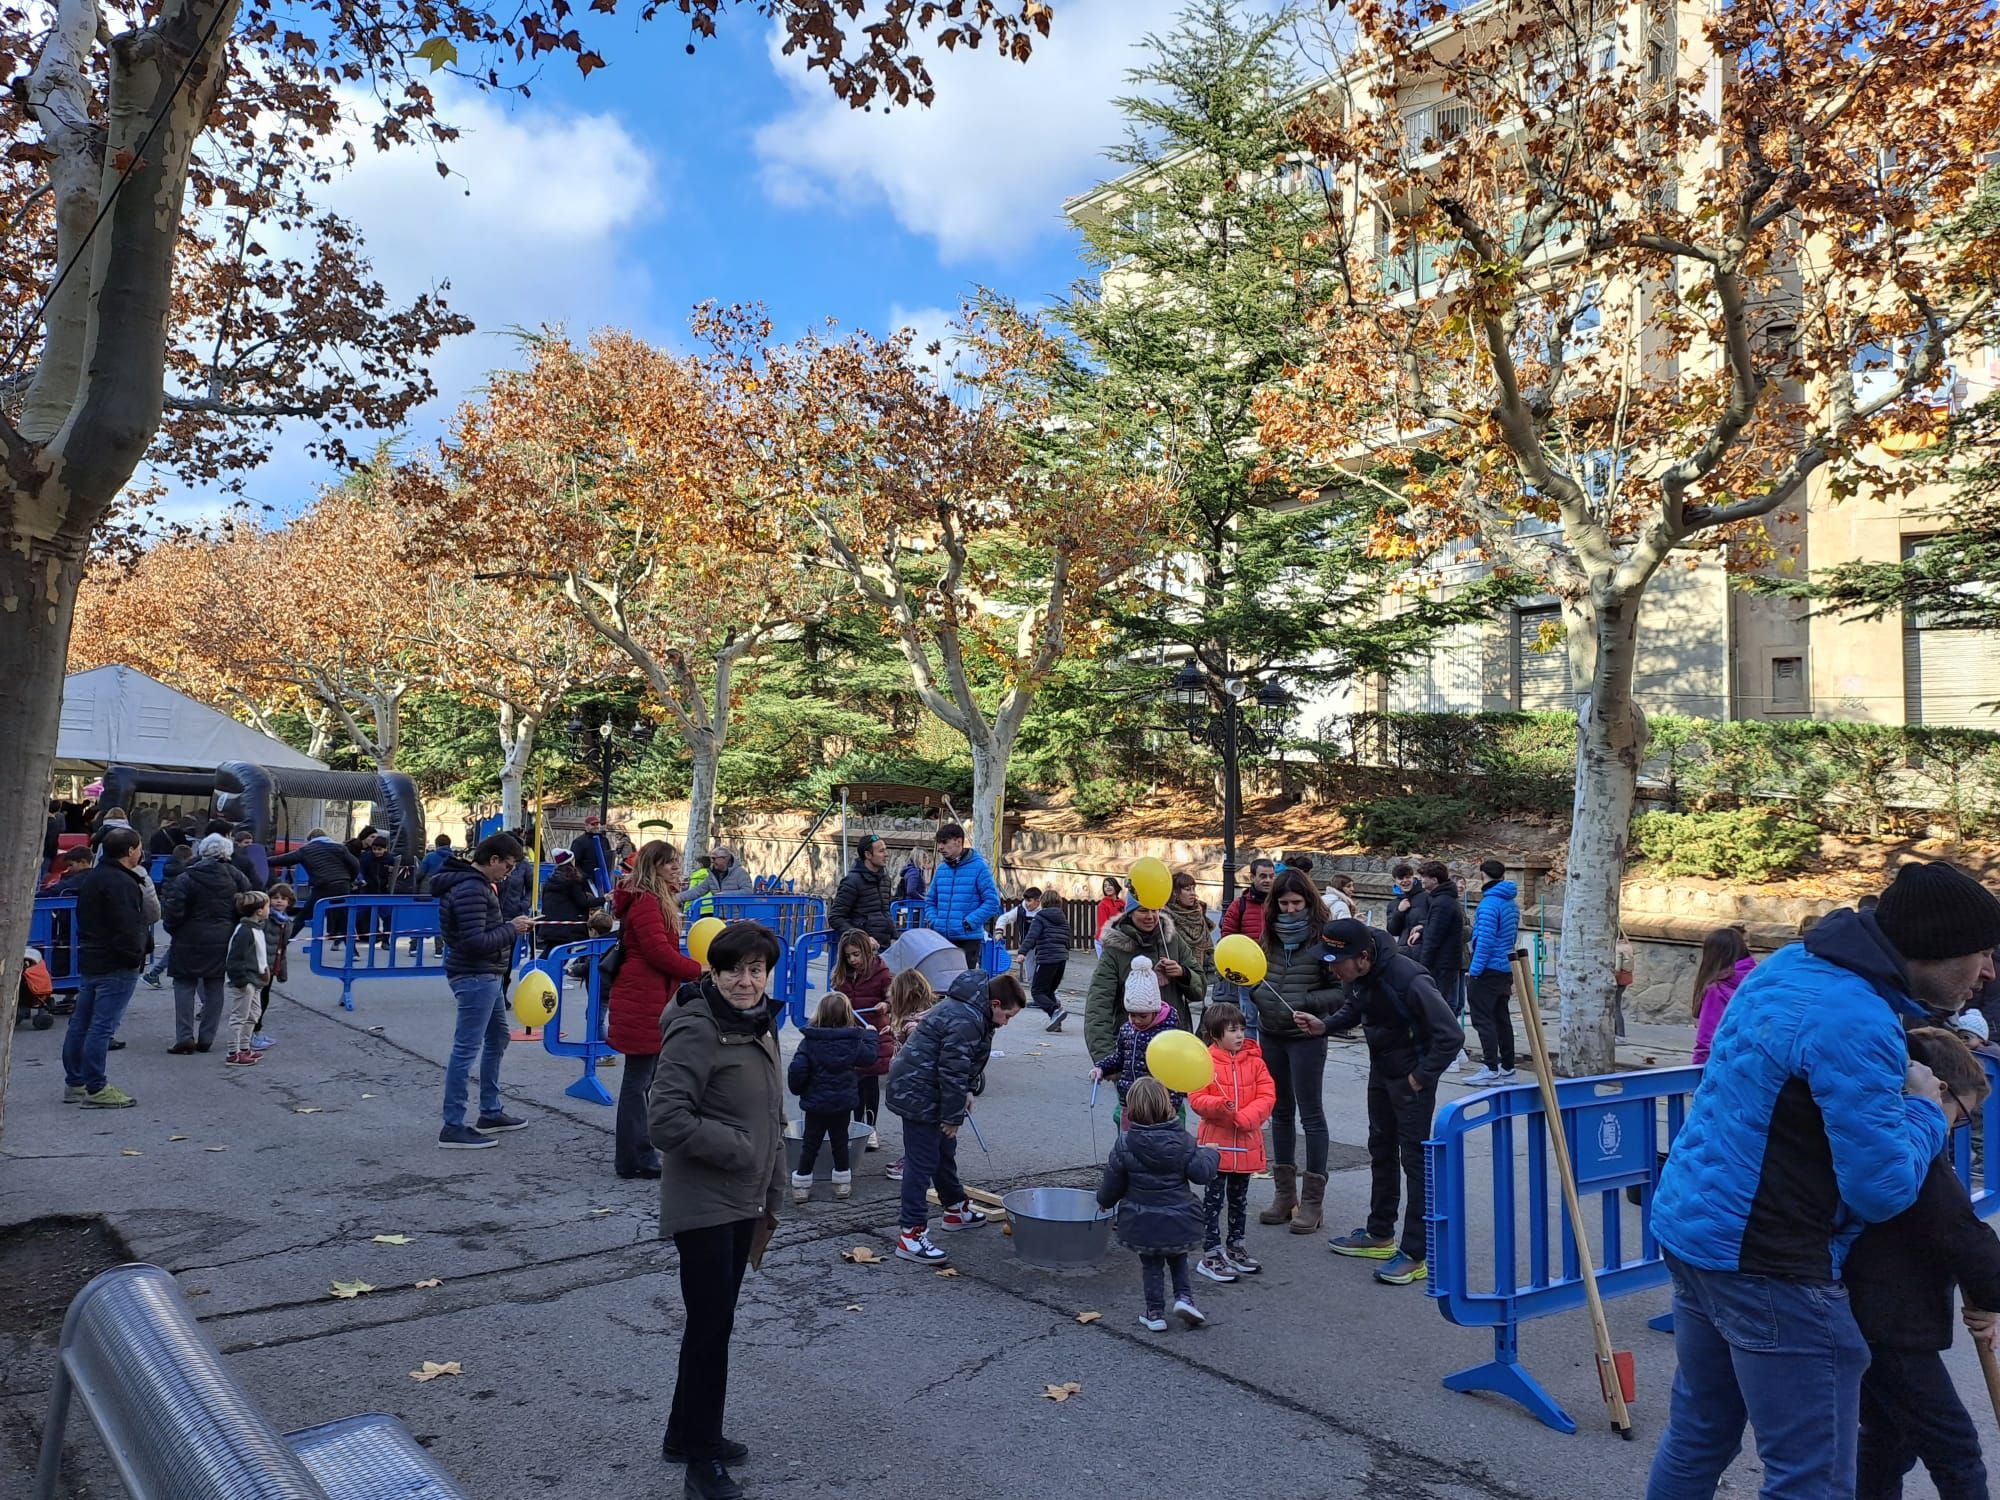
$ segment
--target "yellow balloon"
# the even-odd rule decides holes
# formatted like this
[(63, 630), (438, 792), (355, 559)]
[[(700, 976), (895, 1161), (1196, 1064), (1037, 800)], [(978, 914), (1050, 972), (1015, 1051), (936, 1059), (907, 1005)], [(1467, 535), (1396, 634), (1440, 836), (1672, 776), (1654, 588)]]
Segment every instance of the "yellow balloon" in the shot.
[(554, 1017), (558, 1007), (558, 993), (554, 982), (546, 972), (534, 968), (523, 973), (515, 983), (511, 1005), (514, 1013), (523, 1026), (531, 1029), (546, 1026)]
[(1208, 1049), (1192, 1033), (1172, 1028), (1155, 1036), (1148, 1043), (1145, 1060), (1148, 1073), (1172, 1091), (1189, 1094), (1205, 1087), (1214, 1080), (1214, 1064)]
[(710, 945), (727, 925), (722, 919), (711, 916), (700, 919), (689, 929), (687, 941), (688, 954), (698, 963), (706, 964)]
[(1163, 909), (1172, 894), (1172, 875), (1163, 861), (1147, 856), (1135, 862), (1130, 868), (1129, 877), (1135, 898), (1140, 906), (1155, 910)]
[(1217, 973), (1234, 984), (1255, 985), (1263, 980), (1268, 970), (1267, 956), (1262, 946), (1254, 939), (1243, 933), (1236, 933), (1223, 938), (1216, 946), (1213, 957)]

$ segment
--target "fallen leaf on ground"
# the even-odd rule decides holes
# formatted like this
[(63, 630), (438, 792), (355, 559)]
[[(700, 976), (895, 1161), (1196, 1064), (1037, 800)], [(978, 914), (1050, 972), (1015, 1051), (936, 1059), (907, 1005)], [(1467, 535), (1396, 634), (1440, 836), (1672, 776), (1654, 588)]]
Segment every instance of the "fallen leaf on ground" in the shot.
[(939, 1277), (958, 1277), (960, 1274), (957, 1269), (947, 1267), (934, 1273)]
[(441, 1376), (459, 1376), (463, 1374), (460, 1361), (440, 1362), (425, 1360), (420, 1369), (409, 1372), (410, 1378), (420, 1382), (429, 1382)]
[(380, 1244), (397, 1246), (406, 1245), (411, 1242), (411, 1236), (400, 1234), (378, 1234), (371, 1237), (371, 1242)]
[(419, 1281), (413, 1284), (416, 1289), (426, 1289), (439, 1287), (443, 1284), (441, 1278), (434, 1277)]
[(143, 1154), (140, 1150), (127, 1148), (121, 1150), (121, 1155), (127, 1157), (138, 1157)]
[(866, 1246), (857, 1246), (841, 1252), (841, 1257), (845, 1262), (864, 1265), (882, 1263), (882, 1258)]
[(209, 1295), (211, 1289), (204, 1287), (188, 1287), (184, 1289), (185, 1295), (189, 1297), (196, 1297)]
[(324, 1111), (319, 1107), (297, 1107), (294, 1112), (300, 1115), (313, 1115)]
[(212, 1145), (204, 1148), (207, 1152), (215, 1153), (224, 1152), (229, 1148), (225, 1145)]
[(376, 1094), (370, 1093), (361, 1093), (360, 1098), (364, 1100), (371, 1099), (378, 1097)]
[(1065, 1402), (1073, 1396), (1080, 1394), (1082, 1388), (1080, 1383), (1072, 1381), (1061, 1384), (1046, 1384), (1043, 1394), (1045, 1398), (1058, 1403)]
[(170, 1142), (180, 1142), (185, 1141), (190, 1138), (183, 1134), (175, 1134), (168, 1138)]
[(335, 1281), (331, 1286), (331, 1295), (336, 1298), (351, 1299), (377, 1289), (371, 1284), (359, 1280), (344, 1282)]
[(852, 1312), (862, 1312), (864, 1307), (860, 1304), (850, 1304), (846, 1306), (846, 1310)]
[(602, 1208), (595, 1208), (590, 1211), (593, 1216), (599, 1216), (608, 1215), (614, 1212), (613, 1208), (604, 1207)]
[(1076, 1322), (1084, 1326), (1101, 1320), (1102, 1314), (1096, 1311), (1085, 1311), (1076, 1315)]

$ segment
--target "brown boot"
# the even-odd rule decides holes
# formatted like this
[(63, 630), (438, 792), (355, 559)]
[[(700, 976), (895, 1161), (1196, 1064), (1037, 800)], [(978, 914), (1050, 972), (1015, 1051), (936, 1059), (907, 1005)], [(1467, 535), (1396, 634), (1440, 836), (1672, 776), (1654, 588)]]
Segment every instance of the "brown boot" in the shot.
[(1321, 1228), (1323, 1220), (1323, 1200), (1328, 1179), (1326, 1174), (1304, 1173), (1298, 1208), (1292, 1218), (1290, 1229), (1293, 1234), (1311, 1233)]
[(1297, 1171), (1295, 1166), (1275, 1164), (1271, 1167), (1275, 1189), (1274, 1201), (1270, 1208), (1259, 1213), (1258, 1220), (1261, 1224), (1274, 1225), (1286, 1223), (1290, 1220), (1297, 1201), (1296, 1193)]

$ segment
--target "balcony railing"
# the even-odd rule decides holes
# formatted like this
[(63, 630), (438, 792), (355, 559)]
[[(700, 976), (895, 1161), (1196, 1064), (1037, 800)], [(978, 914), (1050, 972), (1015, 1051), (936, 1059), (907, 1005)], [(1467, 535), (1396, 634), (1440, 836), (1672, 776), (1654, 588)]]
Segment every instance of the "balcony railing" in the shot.
[(1406, 163), (1436, 152), (1474, 126), (1476, 118), (1472, 105), (1445, 98), (1422, 106), (1403, 114), (1403, 126), (1405, 139), (1404, 158)]

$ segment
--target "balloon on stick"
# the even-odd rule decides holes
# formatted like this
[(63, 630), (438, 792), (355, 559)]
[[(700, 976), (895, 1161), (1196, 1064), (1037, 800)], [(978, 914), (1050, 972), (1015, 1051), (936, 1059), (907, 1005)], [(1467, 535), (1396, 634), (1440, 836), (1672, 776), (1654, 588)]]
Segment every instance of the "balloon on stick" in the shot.
[(1130, 867), (1129, 878), (1135, 898), (1141, 907), (1159, 911), (1166, 906), (1172, 891), (1172, 875), (1165, 863), (1156, 858), (1146, 857), (1137, 861)]
[(1147, 1072), (1170, 1090), (1179, 1093), (1192, 1093), (1209, 1085), (1214, 1079), (1214, 1062), (1208, 1050), (1192, 1033), (1172, 1028), (1155, 1035), (1146, 1046), (1145, 1061)]
[(710, 944), (728, 925), (720, 918), (709, 916), (699, 920), (689, 929), (687, 941), (688, 954), (698, 963), (707, 964)]
[(1217, 945), (1213, 957), (1217, 973), (1236, 985), (1256, 985), (1264, 979), (1268, 971), (1268, 961), (1264, 948), (1255, 940), (1242, 932), (1224, 937)]
[(558, 994), (554, 982), (545, 971), (532, 969), (522, 973), (514, 985), (511, 1008), (523, 1026), (530, 1029), (546, 1026), (555, 1016), (558, 1005)]

